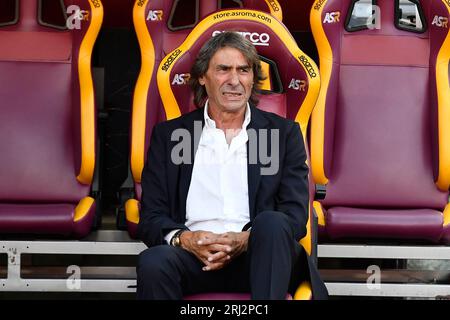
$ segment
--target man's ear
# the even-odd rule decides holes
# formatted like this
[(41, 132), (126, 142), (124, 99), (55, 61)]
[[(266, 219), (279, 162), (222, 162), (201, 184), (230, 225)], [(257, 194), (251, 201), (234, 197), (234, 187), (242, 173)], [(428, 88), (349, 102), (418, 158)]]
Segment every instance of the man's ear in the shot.
[(205, 81), (204, 76), (200, 76), (202, 77), (199, 77), (198, 82), (199, 80), (200, 85), (204, 86), (205, 85)]

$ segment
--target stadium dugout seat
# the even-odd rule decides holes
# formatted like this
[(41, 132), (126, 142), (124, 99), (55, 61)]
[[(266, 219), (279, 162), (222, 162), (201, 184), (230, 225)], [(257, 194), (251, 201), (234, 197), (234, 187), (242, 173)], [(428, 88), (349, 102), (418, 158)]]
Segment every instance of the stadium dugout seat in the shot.
[(450, 2), (446, 0), (316, 0), (311, 11), (311, 23), (320, 58), (321, 91), (311, 119), (311, 167), (315, 183), (326, 186), (326, 198), (313, 202), (319, 217), (320, 234), (323, 241), (386, 241), (404, 243), (450, 243), (450, 208), (448, 204), (450, 177), (450, 94), (448, 70), (450, 53), (450, 39), (448, 26)]
[[(0, 234), (41, 234), (77, 238), (83, 237), (90, 231), (95, 215), (95, 200), (91, 195), (96, 155), (96, 124), (94, 92), (91, 70), (91, 53), (102, 22), (103, 14), (102, 3), (98, 0), (55, 0), (2, 0), (0, 6), (2, 10), (0, 24), (0, 128)], [(72, 16), (66, 17), (66, 7)]]
[[(141, 49), (141, 70), (135, 87), (132, 110), (130, 149), (130, 166), (131, 172), (120, 193), (121, 202), (125, 202), (125, 215), (119, 212), (117, 216), (117, 225), (119, 229), (127, 229), (131, 237), (135, 237), (137, 224), (139, 220), (139, 201), (141, 197), (141, 174), (146, 160), (146, 156), (152, 130), (156, 123), (166, 120), (166, 115), (162, 105), (156, 82), (156, 67), (166, 55), (182, 43), (192, 29), (201, 19), (209, 14), (225, 8), (251, 8), (270, 13), (281, 21), (283, 12), (277, 1), (273, 0), (154, 0), (137, 0), (134, 7), (133, 16), (134, 25)], [(187, 81), (186, 74), (180, 74), (175, 81), (182, 83)]]
[[(275, 113), (298, 122), (304, 137), (306, 137), (308, 122), (319, 92), (320, 80), (317, 67), (312, 60), (299, 49), (294, 39), (284, 25), (278, 20), (267, 14), (260, 11), (240, 9), (236, 10), (227, 10), (212, 14), (201, 21), (192, 31), (181, 45), (166, 56), (161, 62), (157, 71), (157, 82), (167, 119), (172, 119), (190, 111), (194, 110), (193, 97), (189, 86), (185, 83), (174, 81), (179, 74), (188, 74), (201, 47), (209, 38), (222, 31), (229, 30), (240, 32), (245, 35), (256, 34), (252, 41), (266, 67), (264, 72), (267, 77), (262, 86), (258, 108)], [(307, 231), (307, 236), (301, 240), (301, 244), (309, 255), (314, 255), (315, 245), (314, 236), (314, 215), (311, 202)], [(186, 297), (186, 299), (251, 299), (249, 294), (209, 293)], [(310, 284), (305, 280), (294, 295), (294, 299), (311, 299), (311, 291)], [(310, 189), (312, 200), (313, 192), (313, 185)]]

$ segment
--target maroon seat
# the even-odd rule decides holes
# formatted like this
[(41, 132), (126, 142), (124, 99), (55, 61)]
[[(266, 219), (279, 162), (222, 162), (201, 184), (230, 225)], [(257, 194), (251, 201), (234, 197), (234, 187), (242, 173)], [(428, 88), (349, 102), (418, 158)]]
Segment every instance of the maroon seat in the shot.
[[(361, 239), (382, 239), (404, 241), (450, 242), (450, 210), (448, 204), (450, 177), (450, 112), (450, 92), (448, 74), (450, 43), (448, 36), (449, 2), (440, 0), (391, 0), (377, 1), (378, 8), (372, 7), (372, 0), (316, 0), (311, 11), (311, 23), (320, 58), (321, 90), (312, 118), (311, 135), (311, 149), (312, 171), (315, 182), (326, 186), (326, 198), (313, 204), (319, 214), (319, 224), (324, 239), (337, 240), (346, 238)], [(372, 11), (381, 14), (374, 21)]]
[[(94, 96), (90, 60), (93, 46), (101, 25), (103, 14), (101, 2), (84, 0), (61, 1), (33, 0), (9, 1), (2, 1), (5, 11), (13, 13), (11, 22), (3, 21), (0, 26), (0, 126), (0, 233), (54, 234), (79, 238), (84, 236), (90, 231), (95, 211), (95, 202), (90, 193), (95, 163), (95, 117)], [(69, 19), (71, 29), (66, 28), (66, 6), (76, 5)]]
[[(136, 235), (136, 230), (139, 219), (139, 203), (141, 196), (141, 175), (144, 165), (151, 133), (155, 124), (166, 119), (166, 114), (161, 102), (156, 79), (156, 67), (167, 54), (182, 43), (194, 26), (204, 17), (223, 8), (236, 7), (254, 8), (263, 11), (269, 12), (274, 16), (281, 20), (282, 16), (281, 8), (276, 0), (189, 0), (185, 1), (171, 0), (137, 0), (134, 7), (133, 16), (134, 24), (141, 50), (142, 61), (140, 74), (135, 87), (132, 110), (130, 152), (130, 164), (133, 183), (134, 199), (129, 199), (125, 205), (126, 224), (130, 235), (133, 239)], [(187, 74), (180, 74), (174, 81), (181, 84), (185, 83)]]
[[(168, 119), (172, 119), (190, 111), (194, 109), (192, 92), (187, 84), (174, 81), (180, 74), (188, 74), (191, 67), (200, 49), (207, 40), (219, 32), (227, 30), (232, 30), (240, 32), (254, 43), (263, 62), (263, 68), (267, 77), (262, 87), (263, 94), (259, 96), (260, 101), (258, 107), (267, 111), (273, 112), (298, 122), (305, 138), (309, 119), (319, 91), (319, 77), (317, 67), (312, 60), (302, 52), (289, 32), (281, 22), (271, 16), (260, 11), (244, 10), (227, 10), (210, 15), (202, 20), (191, 32), (184, 42), (165, 57), (162, 61), (157, 72), (157, 79), (163, 105)], [(188, 299), (231, 299), (250, 298), (249, 294), (244, 295), (232, 293), (206, 293), (208, 294), (185, 297)], [(314, 232), (311, 221), (313, 221), (313, 211), (311, 205), (310, 216), (307, 227), (308, 233), (301, 242), (307, 253), (311, 255), (314, 249), (313, 236)], [(308, 299), (312, 298), (310, 284), (304, 281), (296, 293), (294, 299)]]

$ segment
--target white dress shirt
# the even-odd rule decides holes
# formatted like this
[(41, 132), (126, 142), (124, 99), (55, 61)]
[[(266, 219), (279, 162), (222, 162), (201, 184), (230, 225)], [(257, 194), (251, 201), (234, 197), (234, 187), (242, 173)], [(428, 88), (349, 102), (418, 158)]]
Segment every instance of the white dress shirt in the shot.
[[(217, 233), (222, 233), (231, 231), (238, 232), (250, 221), (248, 193), (247, 166), (247, 145), (248, 137), (246, 129), (250, 121), (251, 113), (248, 103), (241, 131), (232, 139), (230, 144), (227, 143), (224, 131), (216, 127), (216, 123), (208, 116), (208, 102), (206, 102), (204, 112), (205, 124), (199, 142), (194, 161), (192, 176), (186, 202), (186, 226), (192, 231), (202, 230)], [(164, 237), (168, 244), (177, 230), (173, 230)]]

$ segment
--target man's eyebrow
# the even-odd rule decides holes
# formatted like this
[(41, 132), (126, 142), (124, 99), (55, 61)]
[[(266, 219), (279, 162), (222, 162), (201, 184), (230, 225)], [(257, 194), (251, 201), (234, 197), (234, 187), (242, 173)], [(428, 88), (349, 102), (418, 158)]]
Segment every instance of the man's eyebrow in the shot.
[(238, 68), (243, 69), (247, 69), (251, 68), (251, 66), (247, 64), (246, 65), (242, 65), (238, 66)]
[(220, 64), (218, 64), (217, 67), (219, 69), (230, 69), (231, 67), (230, 65)]
[[(232, 66), (223, 64), (218, 64), (217, 67), (219, 69), (228, 69), (232, 68)], [(251, 68), (250, 65), (246, 64), (247, 65), (241, 65), (237, 66), (237, 69), (247, 69)]]

